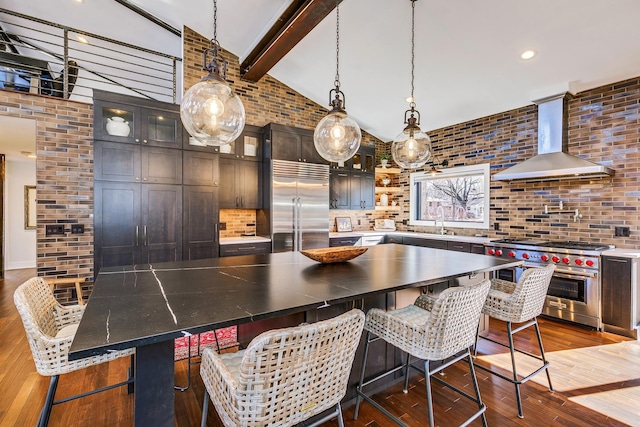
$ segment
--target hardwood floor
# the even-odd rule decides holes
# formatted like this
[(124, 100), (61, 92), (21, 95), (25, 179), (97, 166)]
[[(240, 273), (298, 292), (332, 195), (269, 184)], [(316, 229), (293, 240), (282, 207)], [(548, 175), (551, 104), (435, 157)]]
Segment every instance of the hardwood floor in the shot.
[[(548, 391), (543, 373), (521, 387), (525, 419), (517, 418), (514, 388), (510, 383), (477, 369), (482, 397), (487, 407), (487, 421), (490, 426), (611, 426), (640, 425), (640, 412), (632, 412), (640, 407), (640, 344), (621, 336), (593, 331), (577, 326), (540, 318), (543, 341), (550, 360), (554, 393)], [(37, 374), (19, 316), (13, 302), (13, 292), (17, 286), (35, 274), (35, 269), (7, 271), (5, 279), (0, 282), (0, 371), (0, 426), (20, 426), (35, 425), (46, 394), (49, 380)], [(124, 387), (54, 406), (49, 426), (133, 426), (133, 400)], [(400, 384), (376, 395), (376, 399), (410, 425), (426, 425), (426, 404), (424, 380), (417, 375), (411, 378), (409, 394), (403, 395)], [(57, 396), (63, 397), (126, 379), (127, 358), (61, 376)], [(192, 370), (192, 386), (188, 391), (175, 393), (175, 427), (199, 426), (203, 388), (196, 365)], [(468, 401), (461, 399), (448, 389), (434, 385), (434, 407), (437, 424), (442, 426), (457, 425), (472, 411)], [(346, 427), (364, 426), (371, 427), (396, 425), (367, 403), (362, 403), (358, 421), (353, 420), (353, 408), (343, 408)], [(505, 350), (487, 341), (480, 341), (478, 363), (501, 366), (505, 364)], [(462, 364), (445, 369), (444, 377), (459, 387), (469, 390), (470, 384)], [(535, 336), (529, 330), (516, 336), (517, 347), (535, 351)], [(491, 321), (491, 337), (505, 340), (505, 324)], [(186, 383), (187, 362), (176, 363), (176, 383)], [(208, 426), (222, 426), (213, 410), (209, 410)], [(324, 425), (337, 426), (335, 420)], [(481, 425), (479, 420), (471, 425)]]

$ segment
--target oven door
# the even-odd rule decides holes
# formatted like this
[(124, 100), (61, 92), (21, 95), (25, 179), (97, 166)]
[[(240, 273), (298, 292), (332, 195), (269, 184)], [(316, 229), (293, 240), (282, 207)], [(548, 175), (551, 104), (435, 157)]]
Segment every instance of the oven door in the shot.
[(543, 313), (550, 316), (574, 322), (591, 326), (597, 328), (601, 328), (600, 314), (600, 298), (597, 274), (593, 273), (583, 273), (556, 271), (553, 275), (548, 290)]

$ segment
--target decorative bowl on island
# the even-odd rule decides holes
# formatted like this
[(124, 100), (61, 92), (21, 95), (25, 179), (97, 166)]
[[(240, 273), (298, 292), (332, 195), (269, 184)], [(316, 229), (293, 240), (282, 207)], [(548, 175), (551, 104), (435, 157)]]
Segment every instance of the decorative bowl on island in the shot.
[(342, 246), (336, 247), (302, 250), (299, 252), (313, 260), (324, 264), (331, 263), (345, 262), (355, 258), (367, 251), (368, 247), (356, 246)]

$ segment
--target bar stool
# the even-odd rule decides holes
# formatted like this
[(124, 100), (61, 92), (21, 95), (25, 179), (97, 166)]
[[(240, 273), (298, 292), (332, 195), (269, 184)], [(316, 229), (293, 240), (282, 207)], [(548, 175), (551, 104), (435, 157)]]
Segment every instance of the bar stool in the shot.
[[(555, 268), (555, 264), (550, 264), (544, 267), (526, 269), (516, 283), (499, 279), (491, 279), (491, 287), (483, 308), (482, 313), (507, 323), (508, 344), (496, 341), (487, 337), (483, 338), (504, 347), (508, 347), (510, 351), (513, 378), (508, 377), (475, 362), (475, 366), (514, 384), (518, 408), (518, 414), (519, 418), (524, 418), (521, 400), (520, 385), (528, 381), (534, 376), (544, 370), (546, 374), (550, 391), (553, 392), (550, 375), (548, 369), (549, 363), (546, 359), (540, 332), (537, 320), (537, 316), (541, 314), (550, 282)], [(541, 355), (540, 356), (514, 348), (513, 338), (514, 334), (534, 325)], [(517, 373), (515, 355), (516, 351), (541, 361), (543, 365), (520, 380)], [(522, 324), (513, 330), (513, 323)], [(477, 355), (477, 335), (474, 353)]]
[[(387, 312), (379, 309), (372, 309), (367, 313), (365, 327), (367, 332), (364, 356), (357, 393), (354, 419), (357, 419), (361, 398), (366, 400), (401, 426), (405, 424), (363, 392), (363, 388), (382, 378), (404, 369), (405, 373), (404, 392), (408, 389), (409, 367), (424, 373), (428, 406), (429, 426), (434, 427), (434, 417), (432, 401), (431, 379), (435, 380), (477, 404), (478, 410), (463, 424), (466, 425), (480, 416), (485, 427), (486, 425), (485, 411), (486, 407), (482, 402), (469, 348), (474, 344), (481, 310), (490, 286), (490, 280), (485, 280), (479, 284), (449, 288), (441, 292), (437, 299), (423, 295), (417, 298), (413, 305)], [(370, 343), (380, 338), (407, 353), (406, 363), (390, 370), (366, 382), (364, 380), (366, 362)], [(466, 357), (475, 393), (475, 397), (445, 382), (435, 374)], [(424, 360), (424, 369), (414, 366), (410, 360), (412, 356), (418, 359)], [(446, 361), (442, 364), (432, 368), (429, 363), (433, 361)]]
[[(14, 293), (14, 302), (21, 317), (37, 371), (40, 375), (51, 377), (48, 393), (38, 421), (38, 427), (47, 426), (53, 405), (65, 402), (117, 387), (127, 385), (129, 392), (133, 392), (133, 349), (110, 352), (102, 355), (93, 356), (73, 361), (68, 361), (68, 353), (84, 310), (85, 306), (76, 305), (70, 306), (62, 306), (55, 299), (49, 285), (42, 277), (35, 277), (20, 285)], [(129, 371), (129, 378), (125, 381), (73, 396), (54, 401), (60, 375), (68, 373), (117, 359), (126, 356), (131, 356), (131, 367)]]
[(363, 328), (365, 316), (362, 311), (355, 309), (342, 315), (316, 323), (265, 332), (253, 339), (246, 349), (236, 353), (218, 354), (209, 347), (203, 351), (200, 371), (205, 388), (201, 426), (206, 426), (209, 396), (223, 424), (228, 427), (287, 426), (298, 424), (335, 406), (335, 410), (311, 425), (318, 425), (337, 416), (339, 426), (344, 427), (340, 403), (346, 392), (350, 371)]

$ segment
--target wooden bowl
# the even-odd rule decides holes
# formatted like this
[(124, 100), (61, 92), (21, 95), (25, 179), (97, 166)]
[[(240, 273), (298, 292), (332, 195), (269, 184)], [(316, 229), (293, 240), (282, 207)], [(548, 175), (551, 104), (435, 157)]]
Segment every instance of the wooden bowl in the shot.
[(317, 249), (301, 250), (300, 253), (315, 261), (322, 263), (330, 263), (345, 262), (355, 258), (367, 251), (368, 247), (356, 246), (341, 246), (339, 247), (321, 248)]

